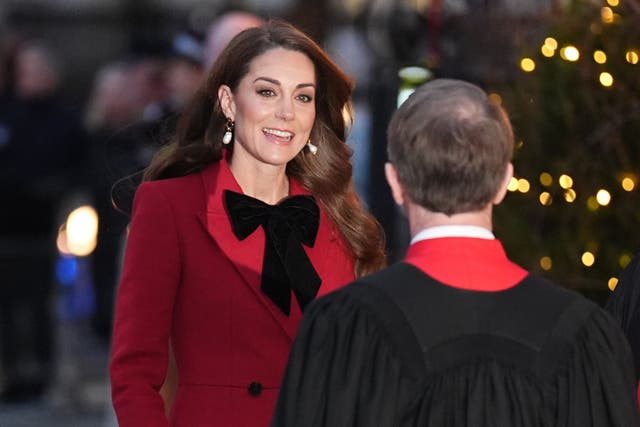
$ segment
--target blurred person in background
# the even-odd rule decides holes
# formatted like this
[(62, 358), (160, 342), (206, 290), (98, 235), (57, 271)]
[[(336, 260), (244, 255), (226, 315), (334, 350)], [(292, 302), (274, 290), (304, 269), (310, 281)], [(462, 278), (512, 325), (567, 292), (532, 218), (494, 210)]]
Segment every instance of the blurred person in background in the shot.
[(106, 65), (97, 72), (85, 112), (85, 127), (88, 134), (90, 151), (89, 162), (89, 182), (94, 206), (99, 216), (98, 227), (97, 244), (92, 256), (92, 275), (96, 299), (95, 312), (92, 323), (93, 328), (97, 335), (107, 343), (110, 339), (113, 313), (114, 293), (120, 267), (121, 247), (129, 217), (115, 206), (112, 196), (113, 185), (120, 179), (139, 170), (141, 167), (136, 159), (136, 134), (129, 131), (131, 124), (136, 120), (139, 110), (134, 101), (129, 77), (130, 65), (124, 62), (117, 62)]
[(94, 329), (102, 339), (109, 340), (111, 334), (114, 296), (120, 265), (121, 244), (128, 221), (132, 196), (142, 177), (141, 171), (145, 168), (158, 147), (174, 132), (178, 115), (193, 96), (202, 82), (203, 74), (202, 37), (191, 31), (184, 31), (177, 34), (173, 39), (168, 58), (162, 61), (151, 58), (138, 58), (129, 63), (123, 62), (106, 65), (96, 76), (92, 93), (87, 107), (85, 123), (91, 137), (92, 157), (91, 179), (94, 202), (99, 216), (98, 242), (93, 257), (93, 280), (96, 291), (96, 313), (94, 319)]
[(192, 98), (200, 87), (204, 76), (204, 37), (196, 31), (190, 30), (185, 30), (175, 35), (172, 41), (170, 55), (168, 62), (167, 81), (169, 93), (169, 101), (170, 109), (178, 115)]
[[(120, 427), (143, 426), (268, 425), (290, 345), (305, 307), (314, 297), (338, 288), (351, 279), (381, 268), (384, 263), (383, 240), (378, 223), (362, 209), (352, 184), (350, 150), (346, 143), (344, 109), (348, 110), (353, 83), (312, 40), (286, 23), (273, 22), (239, 33), (221, 53), (200, 90), (180, 120), (174, 140), (156, 156), (145, 172), (145, 180), (136, 193), (121, 282), (118, 291), (110, 369), (113, 401)], [(159, 391), (167, 375), (170, 342), (174, 351), (177, 370), (177, 387), (169, 418), (165, 417), (165, 404)]]
[(0, 235), (3, 243), (0, 249), (0, 269), (3, 273), (0, 303), (0, 330), (4, 384), (1, 400), (13, 402), (40, 397), (50, 383), (55, 372), (54, 345), (55, 323), (53, 309), (53, 262), (56, 256), (54, 239), (59, 205), (64, 195), (83, 180), (87, 149), (85, 135), (78, 117), (63, 105), (59, 97), (60, 63), (51, 49), (40, 41), (26, 40), (17, 45), (13, 72), (15, 83), (11, 136), (0, 154), (0, 196), (4, 205), (0, 212)]
[(231, 10), (220, 15), (210, 24), (207, 30), (204, 49), (204, 66), (206, 70), (210, 69), (217, 58), (231, 40), (239, 33), (244, 30), (262, 25), (265, 21), (260, 17), (248, 12), (236, 10)]

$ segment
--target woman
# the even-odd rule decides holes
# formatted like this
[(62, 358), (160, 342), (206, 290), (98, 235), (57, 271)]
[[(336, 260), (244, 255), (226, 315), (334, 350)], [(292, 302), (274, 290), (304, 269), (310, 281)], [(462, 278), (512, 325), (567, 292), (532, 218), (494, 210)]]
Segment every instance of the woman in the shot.
[[(179, 124), (175, 140), (154, 158), (136, 195), (123, 272), (116, 307), (111, 373), (113, 400), (120, 426), (205, 426), (268, 425), (288, 354), (303, 308), (311, 300), (384, 265), (382, 236), (377, 222), (362, 209), (351, 185), (350, 151), (345, 142), (344, 111), (348, 111), (352, 82), (313, 41), (287, 23), (271, 22), (262, 27), (247, 30), (233, 39), (214, 65), (207, 80)], [(176, 361), (178, 385), (168, 421), (164, 416), (164, 404), (159, 392), (167, 371), (168, 343), (172, 346)]]

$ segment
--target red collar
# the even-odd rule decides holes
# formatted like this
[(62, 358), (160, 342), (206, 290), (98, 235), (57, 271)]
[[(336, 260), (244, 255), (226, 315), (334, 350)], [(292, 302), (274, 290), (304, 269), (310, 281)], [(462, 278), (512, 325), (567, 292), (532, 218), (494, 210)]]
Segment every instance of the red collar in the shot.
[(509, 260), (501, 244), (498, 240), (463, 237), (446, 237), (441, 238), (422, 240), (410, 246), (404, 261), (413, 265), (435, 279), (450, 286), (463, 289), (479, 291), (498, 291), (507, 289), (516, 285), (529, 273)]

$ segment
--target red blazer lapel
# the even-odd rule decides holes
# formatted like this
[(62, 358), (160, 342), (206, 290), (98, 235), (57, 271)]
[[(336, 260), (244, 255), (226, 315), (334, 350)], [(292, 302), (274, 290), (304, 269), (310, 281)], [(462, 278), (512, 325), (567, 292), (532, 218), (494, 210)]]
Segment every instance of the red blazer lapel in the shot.
[[(239, 275), (291, 339), (295, 337), (298, 321), (301, 315), (296, 304), (292, 302), (292, 310), (290, 316), (286, 316), (260, 289), (265, 242), (264, 230), (260, 227), (244, 240), (240, 242), (233, 232), (223, 201), (223, 191), (227, 189), (242, 193), (242, 189), (233, 176), (225, 160), (220, 160), (201, 172), (206, 196), (206, 212), (200, 212), (198, 216), (205, 229), (225, 255), (231, 262)], [(292, 194), (308, 194), (298, 185), (292, 184), (291, 190)], [(310, 253), (310, 258), (314, 266), (323, 257)], [(319, 232), (315, 246), (323, 246), (320, 242), (324, 240)], [(323, 263), (327, 261), (322, 259)]]

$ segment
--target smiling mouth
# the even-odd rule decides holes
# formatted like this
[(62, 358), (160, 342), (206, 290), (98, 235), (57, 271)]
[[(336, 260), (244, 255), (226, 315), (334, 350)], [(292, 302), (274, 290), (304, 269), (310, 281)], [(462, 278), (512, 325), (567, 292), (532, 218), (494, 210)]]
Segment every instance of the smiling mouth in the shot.
[(264, 134), (268, 136), (271, 135), (283, 141), (289, 142), (293, 138), (294, 134), (291, 132), (274, 129), (267, 128), (263, 128), (262, 130)]

